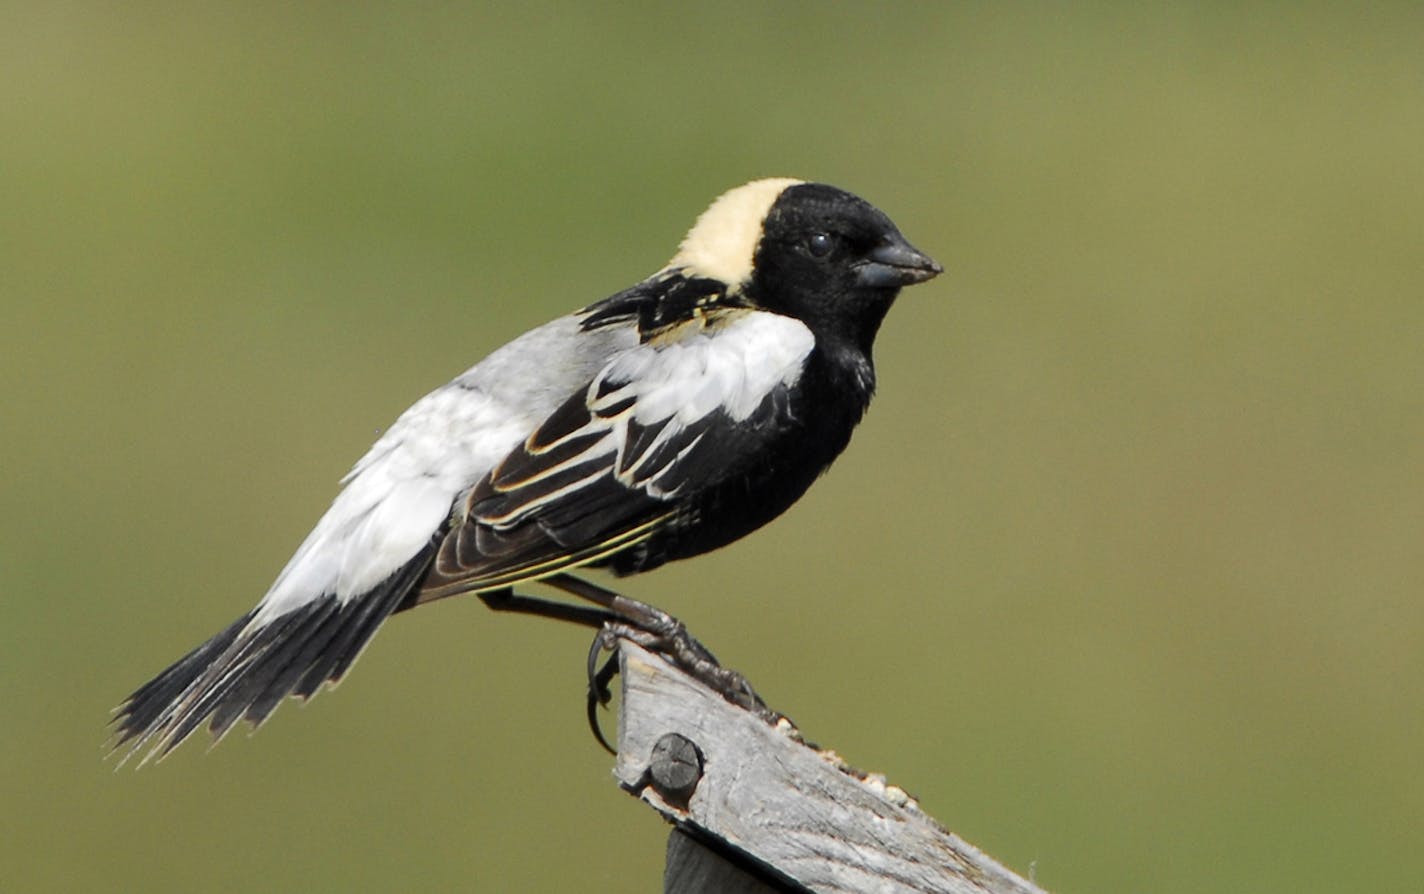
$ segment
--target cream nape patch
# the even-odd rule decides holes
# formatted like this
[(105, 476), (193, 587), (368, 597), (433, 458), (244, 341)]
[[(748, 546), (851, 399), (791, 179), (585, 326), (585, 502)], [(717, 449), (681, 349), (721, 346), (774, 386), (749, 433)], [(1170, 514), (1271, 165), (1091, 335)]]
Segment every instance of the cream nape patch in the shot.
[(734, 287), (748, 280), (752, 274), (755, 252), (761, 237), (763, 223), (771, 207), (784, 190), (805, 181), (789, 178), (769, 178), (750, 182), (730, 190), (719, 197), (701, 214), (682, 242), (677, 253), (668, 263), (667, 268), (680, 268), (696, 276), (714, 279)]

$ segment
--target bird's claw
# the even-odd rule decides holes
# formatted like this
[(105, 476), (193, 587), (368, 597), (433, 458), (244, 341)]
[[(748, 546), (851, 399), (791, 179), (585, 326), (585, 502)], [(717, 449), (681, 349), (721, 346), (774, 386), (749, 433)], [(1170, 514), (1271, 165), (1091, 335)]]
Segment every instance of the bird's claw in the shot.
[[(785, 717), (769, 708), (742, 674), (721, 666), (709, 650), (688, 633), (684, 625), (669, 616), (663, 616), (652, 630), (622, 622), (608, 622), (596, 634), (588, 655), (588, 716), (591, 728), (598, 742), (611, 753), (616, 753), (603, 734), (597, 722), (597, 708), (608, 704), (611, 699), (609, 684), (618, 669), (617, 643), (621, 639), (625, 639), (661, 656), (720, 695), (730, 703), (752, 712), (774, 725)], [(606, 651), (615, 653), (600, 666), (599, 657)]]

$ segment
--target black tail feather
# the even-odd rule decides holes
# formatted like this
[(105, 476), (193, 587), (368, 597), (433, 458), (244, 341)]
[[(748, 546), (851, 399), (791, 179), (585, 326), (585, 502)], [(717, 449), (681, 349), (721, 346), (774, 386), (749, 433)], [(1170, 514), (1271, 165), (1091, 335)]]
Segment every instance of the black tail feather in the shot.
[(164, 712), (218, 657), (227, 651), (255, 614), (255, 610), (240, 618), (223, 631), (190, 652), (133, 693), (119, 708), (112, 723), (117, 724), (115, 749), (147, 731), (153, 729)]
[(258, 625), (256, 608), (138, 689), (116, 710), (113, 750), (126, 752), (124, 760), (147, 748), (143, 761), (164, 756), (206, 722), (217, 739), (241, 718), (258, 727), (288, 694), (311, 698), (325, 682), (336, 683), (349, 669), (384, 620), (403, 603), (422, 578), (435, 552), (434, 540), (421, 553), (366, 594), (343, 602), (328, 593), (284, 615)]
[(391, 576), (386, 583), (389, 587), (388, 598), (378, 604), (373, 602), (360, 606), (351, 606), (355, 610), (333, 633), (331, 640), (307, 658), (307, 669), (293, 693), (304, 698), (312, 697), (325, 680), (336, 681), (343, 677), (359, 655), (364, 645), (388, 616), (399, 609), (416, 589), (434, 557), (440, 539), (444, 533), (443, 528), (418, 558)]
[[(272, 657), (273, 673), (265, 677), (253, 677), (248, 681), (253, 691), (241, 700), (247, 705), (244, 717), (255, 725), (261, 724), (287, 695), (292, 694), (297, 682), (309, 669), (350, 618), (332, 605), (303, 625), (303, 635), (289, 638)], [(215, 716), (213, 732), (217, 735), (223, 734)]]
[(285, 667), (287, 655), (305, 641), (324, 618), (341, 615), (341, 606), (336, 599), (328, 597), (306, 606), (266, 626), (256, 633), (241, 670), (233, 675), (212, 710), (209, 728), (214, 737), (221, 737), (240, 718), (245, 714), (275, 674), (280, 674)]

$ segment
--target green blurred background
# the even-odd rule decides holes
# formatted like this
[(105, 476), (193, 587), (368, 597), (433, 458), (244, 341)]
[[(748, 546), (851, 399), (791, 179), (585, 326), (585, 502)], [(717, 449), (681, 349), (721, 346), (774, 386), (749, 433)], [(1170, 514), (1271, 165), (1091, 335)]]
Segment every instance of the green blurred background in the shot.
[(585, 632), (452, 602), (397, 618), (343, 687), (205, 755), (201, 741), (136, 774), (100, 761), (107, 712), (123, 695), (253, 604), (334, 494), (336, 480), (405, 406), (517, 333), (652, 273), (712, 196), (754, 176), (793, 175), (841, 184), (880, 205), (949, 273), (904, 295), (879, 339), (882, 394), (845, 457), (793, 512), (743, 544), (626, 583), (627, 592), (668, 607), (816, 739), (910, 790), (946, 825), (1057, 892), (1419, 890), (1424, 792), (1424, 15), (1418, 5), (1360, 6), (748, 6), (486, 9), (256, 4), (247, 8), (55, 3), (6, 6), (0, 31), (0, 369), (3, 373), (3, 757), (0, 774), (0, 889), (11, 891), (659, 890), (665, 826), (617, 788), (581, 717)]

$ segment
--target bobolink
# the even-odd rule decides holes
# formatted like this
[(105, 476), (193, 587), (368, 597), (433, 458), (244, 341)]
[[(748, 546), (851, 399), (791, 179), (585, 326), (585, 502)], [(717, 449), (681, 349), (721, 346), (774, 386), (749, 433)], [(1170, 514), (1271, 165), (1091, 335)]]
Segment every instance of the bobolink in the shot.
[[(942, 269), (908, 243), (886, 215), (858, 197), (825, 184), (767, 178), (728, 191), (702, 214), (666, 267), (630, 288), (524, 334), (407, 409), (343, 480), (342, 491), (254, 609), (136, 691), (116, 712), (116, 747), (164, 755), (205, 722), (218, 738), (241, 717), (258, 726), (289, 693), (306, 698), (342, 676), (391, 613), (451, 595), (476, 593), (493, 607), (531, 610), (595, 624), (611, 618), (642, 622), (631, 602), (569, 575), (576, 568), (603, 567), (625, 576), (724, 546), (786, 511), (844, 448), (875, 390), (871, 350), (879, 325), (902, 286), (927, 281)], [(511, 588), (538, 581), (599, 603), (601, 609), (545, 602), (514, 594)]]

